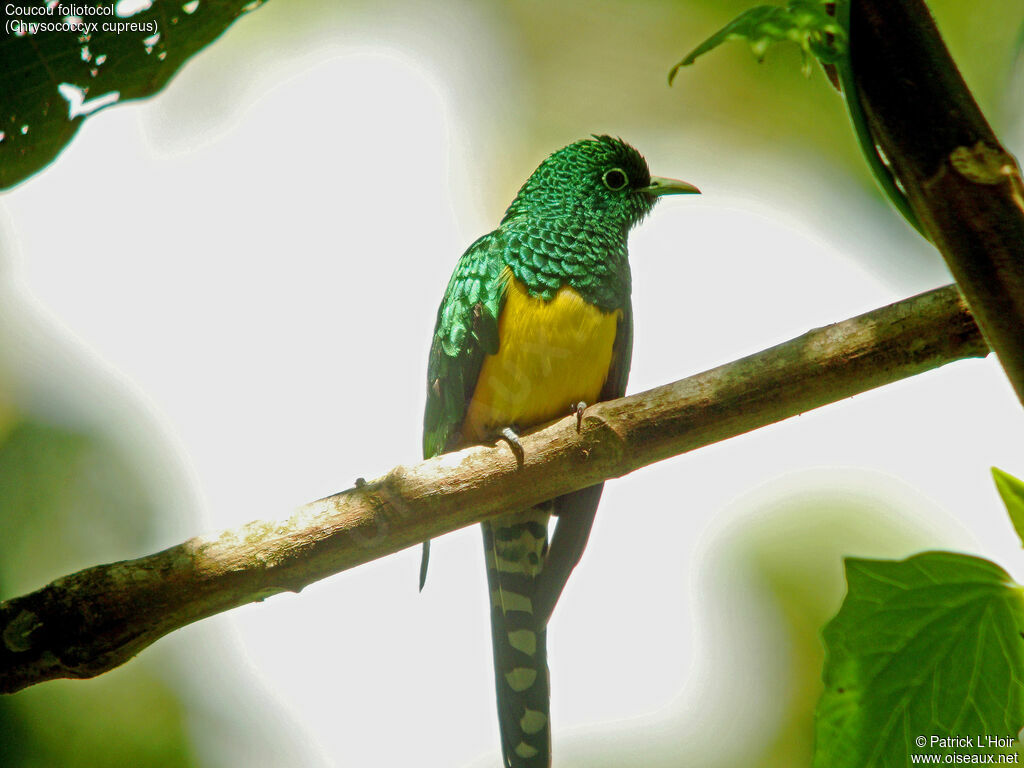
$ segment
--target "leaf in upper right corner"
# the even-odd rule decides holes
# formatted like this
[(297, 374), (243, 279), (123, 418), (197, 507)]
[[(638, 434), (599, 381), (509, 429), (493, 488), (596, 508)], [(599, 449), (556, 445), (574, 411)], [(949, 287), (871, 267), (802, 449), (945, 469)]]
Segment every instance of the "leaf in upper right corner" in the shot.
[(700, 56), (729, 40), (747, 40), (755, 56), (761, 61), (771, 44), (787, 41), (797, 43), (803, 51), (805, 72), (809, 72), (809, 55), (813, 55), (823, 63), (833, 63), (846, 53), (846, 34), (833, 15), (828, 14), (826, 3), (821, 0), (792, 0), (785, 6), (759, 6), (746, 11), (702, 43), (672, 68), (669, 74), (670, 85), (680, 68), (691, 64)]
[(1009, 516), (1018, 536), (1024, 545), (1024, 482), (1013, 476), (993, 466), (991, 470), (998, 491), (1006, 507)]
[(915, 755), (953, 755), (982, 763), (994, 750), (949, 749), (932, 743), (931, 736), (978, 735), (1014, 739), (1024, 724), (1024, 592), (1000, 567), (986, 560), (951, 552), (928, 552), (900, 561), (846, 559), (848, 593), (838, 614), (822, 631), (826, 652), (823, 679), (825, 688), (815, 716), (815, 768), (901, 768), (912, 763)]

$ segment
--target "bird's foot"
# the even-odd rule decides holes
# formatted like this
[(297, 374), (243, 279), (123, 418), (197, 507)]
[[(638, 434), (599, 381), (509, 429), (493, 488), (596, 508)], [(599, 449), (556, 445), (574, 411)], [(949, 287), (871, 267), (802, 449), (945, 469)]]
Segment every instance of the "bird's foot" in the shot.
[(578, 434), (581, 430), (581, 429), (584, 412), (588, 406), (586, 402), (580, 401), (574, 406), (572, 411), (576, 418), (576, 427)]
[(525, 458), (524, 450), (518, 435), (513, 426), (505, 426), (498, 434), (499, 438), (508, 443), (520, 466), (523, 465)]

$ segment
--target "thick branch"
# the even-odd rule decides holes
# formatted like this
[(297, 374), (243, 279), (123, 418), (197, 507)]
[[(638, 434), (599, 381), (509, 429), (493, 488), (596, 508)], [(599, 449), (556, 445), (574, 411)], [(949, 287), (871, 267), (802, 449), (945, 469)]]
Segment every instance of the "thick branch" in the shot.
[(299, 591), (309, 583), (507, 510), (523, 508), (638, 468), (962, 358), (985, 356), (989, 351), (955, 287), (947, 286), (805, 335), (743, 359), (656, 389), (588, 408), (578, 433), (574, 416), (522, 437), (525, 458), (520, 466), (507, 446), (475, 447), (390, 471), (383, 477), (302, 507), (292, 518), (279, 522), (255, 522), (212, 538), (196, 538), (148, 557), (95, 567), (64, 577), (33, 593), (0, 603), (0, 692), (12, 692), (47, 679), (94, 676), (123, 663), (158, 638), (193, 621), (284, 591)]
[(923, 0), (850, 0), (850, 52), (854, 81), (874, 139), (881, 148), (932, 242), (938, 247), (1022, 402), (1024, 398), (1024, 188), (1015, 158), (1003, 148), (972, 97), (943, 42)]

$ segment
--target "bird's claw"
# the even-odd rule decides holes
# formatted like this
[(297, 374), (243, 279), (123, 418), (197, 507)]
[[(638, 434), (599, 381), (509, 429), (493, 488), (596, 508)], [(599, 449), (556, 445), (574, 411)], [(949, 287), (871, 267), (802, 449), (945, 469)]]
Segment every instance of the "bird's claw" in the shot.
[(576, 424), (577, 434), (581, 431), (582, 422), (584, 413), (587, 407), (587, 403), (580, 401), (574, 406), (573, 411), (576, 417)]
[(499, 437), (507, 442), (520, 465), (524, 464), (525, 456), (523, 447), (516, 432), (513, 428), (507, 426), (500, 430)]

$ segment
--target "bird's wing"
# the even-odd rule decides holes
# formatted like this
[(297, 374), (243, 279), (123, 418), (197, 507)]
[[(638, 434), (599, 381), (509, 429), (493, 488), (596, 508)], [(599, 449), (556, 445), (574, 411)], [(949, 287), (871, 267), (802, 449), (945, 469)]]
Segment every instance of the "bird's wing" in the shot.
[(622, 310), (617, 327), (613, 353), (608, 375), (599, 397), (599, 401), (616, 399), (624, 396), (627, 386), (631, 363), (633, 339), (633, 328), (631, 303), (628, 297)]
[[(474, 242), (459, 259), (439, 308), (428, 361), (428, 376), (423, 438), (423, 457), (430, 458), (454, 447), (486, 355), (496, 353), (498, 348), (498, 319), (504, 299), (507, 282), (503, 274), (505, 245), (501, 230), (496, 230)], [(419, 584), (423, 589), (429, 558), (429, 540), (423, 546)]]
[(424, 421), (423, 450), (425, 459), (440, 454), (452, 448), (453, 440), (465, 417), (485, 356), (498, 351), (498, 319), (504, 299), (506, 281), (502, 274), (504, 267), (504, 245), (500, 230), (496, 230), (473, 243), (462, 256), (457, 264), (439, 308), (428, 363), (428, 384)]
[[(579, 561), (586, 546), (603, 489), (603, 482), (562, 496), (555, 500), (554, 511), (558, 517), (543, 571), (538, 580), (534, 597), (534, 612), (540, 626), (545, 627), (572, 571)], [(625, 394), (631, 362), (633, 336), (631, 307), (628, 297), (618, 323), (609, 372), (599, 397), (600, 401), (615, 399)]]

